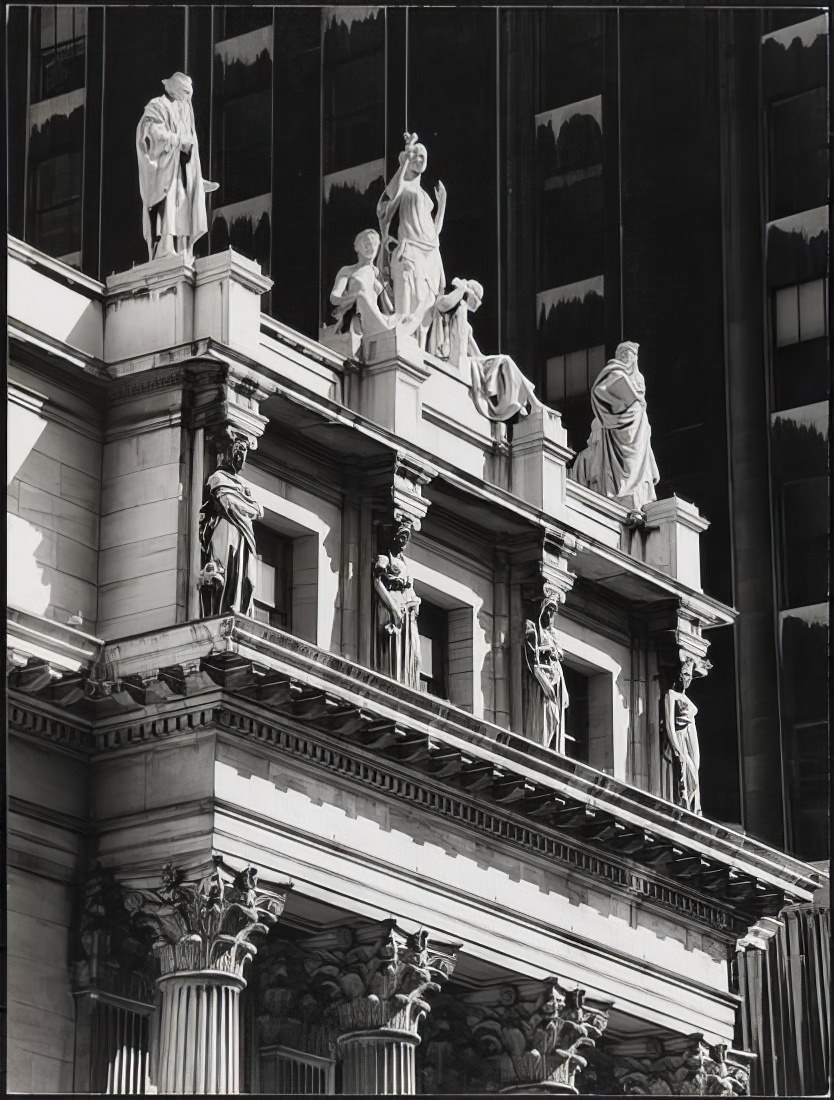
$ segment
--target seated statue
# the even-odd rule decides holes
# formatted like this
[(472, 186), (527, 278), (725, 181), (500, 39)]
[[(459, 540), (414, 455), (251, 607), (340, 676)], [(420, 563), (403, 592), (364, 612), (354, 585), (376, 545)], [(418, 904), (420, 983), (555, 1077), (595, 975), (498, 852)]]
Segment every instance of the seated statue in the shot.
[(366, 229), (359, 232), (354, 241), (357, 263), (343, 266), (338, 272), (330, 294), (330, 303), (335, 306), (336, 335), (351, 332), (367, 335), (393, 327), (400, 319), (393, 311), (391, 300), (380, 279), (380, 273), (375, 261), (379, 252), (380, 236), (375, 229)]
[(617, 346), (614, 358), (603, 369), (591, 387), (590, 395), (594, 418), (587, 446), (577, 457), (569, 473), (571, 478), (635, 510), (656, 499), (655, 485), (659, 476), (651, 444), (651, 430), (646, 411), (646, 381), (638, 368), (637, 343), (623, 342)]
[(472, 399), (481, 415), (497, 425), (497, 438), (506, 438), (506, 422), (517, 415), (526, 416), (530, 407), (540, 404), (534, 392), (534, 385), (525, 377), (512, 358), (506, 355), (483, 355), (475, 341), (469, 318), (482, 304), (483, 288), (477, 281), (455, 278), (450, 291), (440, 296), (435, 303), (428, 338), (428, 350), (439, 358), (449, 361), (469, 375)]

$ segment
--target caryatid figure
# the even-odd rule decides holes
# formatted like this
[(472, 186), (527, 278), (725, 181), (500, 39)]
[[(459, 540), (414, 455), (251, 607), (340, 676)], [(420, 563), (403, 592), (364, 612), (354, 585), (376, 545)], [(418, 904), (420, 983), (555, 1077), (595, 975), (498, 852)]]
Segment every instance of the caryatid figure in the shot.
[(250, 616), (257, 579), (257, 555), (253, 522), (263, 517), (264, 511), (241, 474), (248, 452), (246, 439), (237, 438), (232, 441), (224, 461), (206, 481), (207, 495), (200, 514), (199, 536), (203, 557), (203, 568), (199, 579), (203, 615), (208, 616), (234, 611)]
[(564, 754), (566, 746), (565, 710), (569, 705), (569, 696), (562, 666), (563, 652), (555, 624), (559, 606), (558, 597), (554, 591), (546, 588), (537, 621), (526, 620), (524, 646), (528, 677), (523, 719), (524, 736), (537, 743)]
[(136, 139), (140, 191), (143, 207), (143, 232), (148, 248), (149, 260), (173, 254), (182, 254), (191, 259), (195, 244), (207, 231), (206, 194), (215, 191), (219, 185), (203, 179), (192, 102), (192, 80), (185, 74), (177, 72), (163, 82), (164, 94), (153, 99), (147, 104), (137, 128)]
[[(421, 185), (421, 176), (428, 164), (427, 148), (417, 141), (417, 134), (405, 133), (405, 148), (399, 155), (399, 167), (388, 184), (377, 206), (382, 244), (381, 265), (384, 277), (391, 277), (395, 311), (401, 318), (408, 318), (409, 326), (421, 346), (425, 348), (427, 331), (434, 303), (445, 289), (445, 278), (439, 245), (446, 207), (446, 190), (441, 181), (434, 187), (437, 206), (433, 214), (433, 202)], [(396, 236), (391, 233), (395, 216), (397, 220)]]
[(676, 684), (665, 693), (663, 711), (665, 737), (662, 750), (663, 774), (662, 778), (663, 796), (683, 806), (696, 814), (702, 814), (699, 782), (700, 754), (696, 722), (697, 708), (686, 694), (692, 682), (693, 662), (684, 659)]

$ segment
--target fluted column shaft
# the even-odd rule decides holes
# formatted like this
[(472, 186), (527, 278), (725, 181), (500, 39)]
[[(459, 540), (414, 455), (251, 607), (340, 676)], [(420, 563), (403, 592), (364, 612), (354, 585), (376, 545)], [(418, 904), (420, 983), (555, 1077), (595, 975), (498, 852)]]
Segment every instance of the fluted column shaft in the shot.
[(419, 1036), (395, 1027), (345, 1033), (339, 1037), (339, 1045), (342, 1058), (342, 1091), (346, 1094), (373, 1095), (410, 1095), (416, 1092), (415, 1050), (420, 1041)]
[(234, 1094), (240, 1092), (240, 993), (246, 984), (244, 979), (230, 973), (207, 970), (175, 973), (159, 978), (159, 986), (162, 996), (159, 1036), (158, 1089), (160, 1093), (189, 1094)]

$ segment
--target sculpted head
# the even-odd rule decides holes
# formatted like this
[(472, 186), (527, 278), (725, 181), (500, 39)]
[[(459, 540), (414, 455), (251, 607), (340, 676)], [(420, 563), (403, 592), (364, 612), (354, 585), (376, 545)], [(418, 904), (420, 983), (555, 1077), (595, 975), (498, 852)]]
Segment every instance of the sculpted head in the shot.
[(380, 244), (380, 234), (374, 229), (364, 229), (357, 234), (354, 241), (354, 248), (357, 255), (360, 259), (373, 260), (377, 254)]
[(481, 306), (484, 294), (484, 290), (481, 284), (475, 280), (468, 280), (467, 289), (464, 295), (464, 301), (469, 311), (474, 312)]
[(163, 79), (162, 82), (165, 93), (172, 99), (178, 100), (191, 98), (193, 93), (193, 85), (190, 77), (182, 72), (176, 72), (169, 78)]
[(233, 468), (235, 472), (239, 473), (244, 466), (248, 453), (248, 446), (245, 440), (238, 438), (231, 443), (228, 453), (228, 464)]
[(690, 660), (683, 660), (679, 677), (679, 681), (684, 692), (688, 691), (693, 679), (694, 663)]
[(637, 364), (639, 344), (630, 341), (620, 342), (615, 351), (614, 358), (625, 366), (630, 370)]
[(411, 537), (412, 529), (409, 523), (402, 521), (398, 523), (393, 536), (393, 546), (398, 553), (403, 553)]

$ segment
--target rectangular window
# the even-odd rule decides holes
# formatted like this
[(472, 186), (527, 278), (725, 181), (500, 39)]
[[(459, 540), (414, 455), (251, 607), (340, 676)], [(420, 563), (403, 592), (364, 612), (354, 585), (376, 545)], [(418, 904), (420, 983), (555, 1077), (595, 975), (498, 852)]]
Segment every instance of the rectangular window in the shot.
[(224, 206), (269, 193), (271, 188), (270, 146), (271, 138), (271, 87), (229, 99), (221, 104), (220, 147), (218, 153), (218, 163), (221, 187), (218, 197)]
[(258, 550), (258, 577), (255, 595), (254, 618), (287, 632), (292, 631), (292, 594), (293, 540), (279, 534), (262, 524), (255, 524), (256, 543)]
[(768, 161), (769, 221), (823, 205), (827, 200), (828, 174), (826, 90), (817, 88), (785, 100), (771, 104), (767, 111), (768, 129)]
[(54, 97), (85, 86), (86, 19), (86, 7), (46, 6), (32, 9), (34, 56), (32, 98), (33, 102)]
[(590, 694), (588, 677), (564, 662), (563, 671), (570, 704), (565, 711), (566, 755), (574, 759), (587, 763), (589, 759), (590, 730), (589, 713)]
[(443, 698), (448, 698), (448, 615), (445, 610), (423, 599), (420, 606), (418, 623), (421, 651), (421, 687), (426, 693)]
[(785, 593), (785, 607), (799, 607), (824, 601), (827, 595), (828, 549), (828, 478), (823, 476), (784, 483), (781, 488), (783, 542), (782, 565)]
[(823, 858), (828, 855), (828, 814), (829, 768), (828, 733), (827, 722), (798, 724), (794, 730), (795, 747), (796, 801), (797, 812), (795, 849), (809, 858)]
[(34, 166), (32, 182), (34, 226), (34, 245), (51, 256), (59, 257), (78, 252), (81, 244), (82, 155), (80, 151), (63, 153), (45, 159)]

